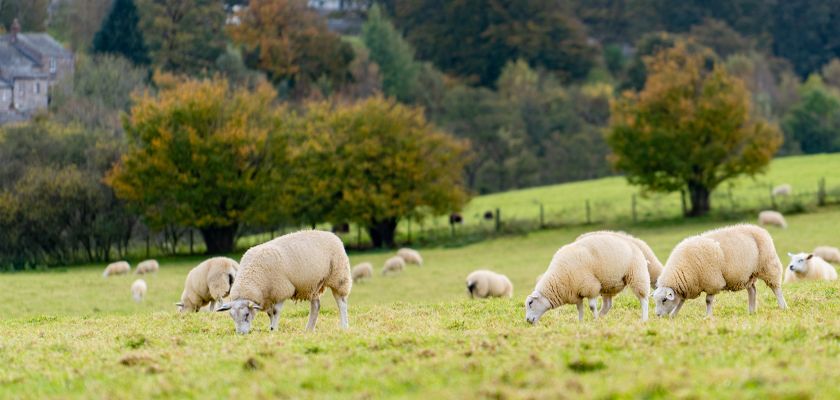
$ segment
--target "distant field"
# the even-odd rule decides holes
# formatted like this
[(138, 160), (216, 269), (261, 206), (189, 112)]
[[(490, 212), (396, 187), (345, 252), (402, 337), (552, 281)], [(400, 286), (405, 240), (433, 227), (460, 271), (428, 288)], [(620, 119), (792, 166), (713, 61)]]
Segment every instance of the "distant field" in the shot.
[[(159, 275), (147, 277), (149, 296), (140, 306), (130, 301), (129, 286), (135, 277), (101, 278), (101, 266), (0, 275), (5, 310), (0, 319), (0, 369), (0, 398), (380, 398), (389, 396), (409, 398), (839, 398), (837, 359), (840, 355), (840, 282), (788, 285), (783, 288), (791, 309), (779, 311), (768, 288), (759, 283), (759, 311), (753, 317), (746, 314), (746, 293), (724, 294), (717, 297), (715, 318), (703, 319), (703, 299), (690, 301), (676, 320), (654, 319), (645, 324), (638, 321), (639, 303), (623, 292), (607, 319), (577, 323), (573, 305), (549, 312), (536, 328), (525, 323), (522, 302), (556, 249), (587, 229), (575, 227), (491, 240), (454, 249), (424, 249), (425, 267), (410, 267), (402, 275), (382, 277), (377, 273), (388, 252), (351, 254), (351, 262), (372, 261), (378, 270), (372, 281), (355, 285), (350, 298), (351, 330), (340, 332), (334, 302), (327, 293), (316, 334), (303, 333), (308, 304), (290, 304), (284, 309), (278, 333), (267, 332), (268, 319), (263, 313), (255, 319), (256, 330), (246, 337), (236, 336), (229, 315), (204, 312), (182, 316), (174, 312), (186, 272), (201, 259), (163, 260)], [(771, 229), (780, 254), (824, 244), (839, 245), (840, 208), (789, 217), (790, 229)], [(480, 266), (508, 274), (516, 286), (513, 300), (469, 301), (464, 288), (464, 276)], [(626, 229), (648, 241), (664, 262), (672, 246), (684, 237), (717, 226), (709, 221), (611, 228)]]

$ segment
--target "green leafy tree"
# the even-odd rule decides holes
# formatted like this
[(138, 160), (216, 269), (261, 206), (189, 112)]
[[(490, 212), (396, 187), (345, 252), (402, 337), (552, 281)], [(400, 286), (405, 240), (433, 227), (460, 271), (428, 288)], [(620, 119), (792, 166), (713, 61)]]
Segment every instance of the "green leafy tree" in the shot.
[(687, 189), (691, 200), (690, 216), (706, 215), (710, 209), (710, 194), (721, 183), (743, 174), (754, 175), (764, 170), (783, 140), (777, 127), (752, 115), (749, 94), (741, 81), (733, 77), (721, 66), (714, 64), (710, 55), (702, 52), (690, 52), (686, 44), (681, 42), (673, 48), (660, 52), (650, 60), (647, 66), (649, 73), (643, 90), (637, 94), (627, 92), (613, 104), (608, 143), (614, 152), (611, 158), (615, 169), (625, 173), (629, 182), (651, 191), (669, 192)]
[(836, 91), (826, 87), (818, 75), (812, 75), (801, 88), (800, 101), (791, 108), (785, 116), (782, 126), (787, 137), (798, 144), (802, 152), (807, 153), (840, 152), (840, 96)]
[(395, 97), (402, 102), (410, 102), (414, 100), (417, 80), (422, 65), (414, 60), (414, 51), (410, 46), (395, 29), (388, 19), (383, 15), (379, 6), (375, 5), (368, 11), (368, 18), (362, 28), (362, 37), (369, 52), (370, 59), (379, 65), (383, 91), (386, 95)]
[(110, 11), (114, 0), (76, 0), (59, 2), (55, 12), (50, 18), (49, 31), (55, 38), (69, 45), (71, 49), (77, 52), (90, 50), (95, 34), (101, 29), (103, 21)]
[(136, 64), (144, 65), (149, 63), (148, 52), (143, 35), (138, 26), (139, 20), (138, 10), (133, 0), (115, 0), (108, 15), (103, 22), (101, 28), (94, 37), (93, 44), (93, 51), (97, 53), (107, 53), (121, 55)]

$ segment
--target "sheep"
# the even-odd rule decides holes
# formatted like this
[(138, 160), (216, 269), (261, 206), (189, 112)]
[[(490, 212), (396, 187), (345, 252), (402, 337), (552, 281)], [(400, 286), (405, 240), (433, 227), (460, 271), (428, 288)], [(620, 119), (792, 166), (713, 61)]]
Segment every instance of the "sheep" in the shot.
[(541, 280), (544, 275), (544, 273), (542, 273), (537, 276), (535, 281), (535, 285)]
[(766, 210), (759, 213), (758, 221), (760, 225), (776, 225), (783, 228), (787, 228), (787, 224), (783, 215), (776, 211)]
[(216, 304), (223, 304), (222, 299), (229, 294), (236, 278), (239, 265), (235, 260), (224, 257), (215, 257), (204, 261), (190, 271), (186, 277), (184, 289), (181, 296), (181, 301), (175, 304), (181, 313), (190, 312), (198, 312), (200, 308), (209, 303), (208, 310), (212, 311)]
[(623, 237), (613, 234), (595, 233), (582, 237), (574, 242), (564, 246), (555, 253), (547, 270), (525, 302), (526, 320), (534, 325), (546, 311), (567, 304), (577, 304), (578, 318), (582, 322), (584, 311), (584, 298), (588, 298), (590, 308), (597, 320), (597, 296), (604, 296), (604, 306), (600, 312), (600, 316), (605, 316), (611, 306), (611, 299), (626, 287), (630, 287), (639, 300), (642, 311), (642, 320), (646, 321), (648, 317), (648, 297), (650, 289), (650, 279), (644, 254), (634, 242)]
[(108, 277), (114, 275), (119, 275), (126, 274), (130, 273), (131, 268), (127, 261), (118, 261), (108, 265), (103, 272), (103, 277)]
[(310, 304), (309, 321), (305, 330), (314, 331), (320, 307), (320, 297), (326, 288), (330, 288), (339, 310), (341, 327), (346, 330), (349, 326), (347, 312), (347, 300), (352, 287), (350, 262), (340, 238), (330, 232), (307, 230), (288, 234), (251, 248), (242, 257), (241, 268), (231, 291), (231, 301), (216, 310), (219, 311), (229, 310), (238, 334), (248, 334), (256, 310), (265, 310), (270, 318), (270, 331), (276, 330), (279, 315), (286, 300), (308, 300)]
[(135, 274), (157, 273), (159, 269), (159, 265), (157, 261), (152, 259), (140, 262), (137, 266), (135, 270)]
[(359, 282), (363, 280), (363, 279), (367, 279), (372, 278), (373, 274), (373, 267), (371, 263), (367, 262), (363, 262), (353, 267), (352, 272), (352, 278), (354, 282)]
[(147, 286), (146, 282), (142, 279), (138, 279), (133, 282), (131, 286), (131, 290), (132, 296), (135, 302), (141, 302), (144, 298), (147, 291)]
[(790, 184), (783, 184), (777, 186), (772, 189), (772, 196), (776, 197), (777, 196), (789, 196), (792, 192), (792, 188)]
[(835, 247), (825, 246), (819, 246), (814, 249), (813, 254), (829, 262), (840, 263), (840, 249)]
[(383, 266), (382, 274), (383, 276), (391, 272), (400, 272), (404, 269), (405, 265), (405, 260), (401, 257), (395, 256), (386, 260)]
[(791, 257), (791, 261), (785, 274), (784, 283), (793, 282), (803, 280), (837, 280), (837, 272), (833, 266), (820, 257), (813, 254), (797, 253), (799, 254), (787, 253)]
[(787, 308), (781, 289), (782, 265), (776, 252), (772, 237), (765, 229), (749, 224), (742, 224), (709, 231), (697, 236), (686, 238), (674, 248), (657, 283), (657, 288), (653, 294), (657, 316), (669, 315), (675, 317), (685, 301), (699, 296), (701, 292), (706, 292), (706, 317), (712, 316), (714, 296), (723, 290), (733, 291), (748, 290), (748, 313), (754, 313), (756, 309), (756, 292), (755, 281), (760, 278), (772, 289), (776, 296), (778, 304), (782, 310)]
[(415, 250), (408, 248), (402, 248), (397, 251), (397, 256), (402, 258), (406, 264), (414, 264), (422, 267), (423, 260), (419, 252)]
[(471, 298), (506, 297), (511, 298), (513, 293), (513, 285), (509, 279), (504, 275), (487, 270), (477, 270), (467, 275), (466, 282), (467, 289)]
[(645, 257), (650, 278), (650, 284), (652, 289), (656, 289), (656, 281), (661, 274), (664, 267), (648, 244), (642, 240), (624, 232), (618, 231), (596, 231), (581, 235), (575, 240), (577, 240), (588, 235), (597, 234), (611, 234), (628, 239), (636, 245), (642, 252)]

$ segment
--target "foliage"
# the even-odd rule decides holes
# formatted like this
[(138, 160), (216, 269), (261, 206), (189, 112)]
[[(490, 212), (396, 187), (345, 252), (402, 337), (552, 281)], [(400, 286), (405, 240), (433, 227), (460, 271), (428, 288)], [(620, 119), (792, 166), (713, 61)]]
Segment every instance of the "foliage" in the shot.
[(108, 15), (104, 20), (100, 29), (93, 38), (93, 51), (97, 53), (104, 53), (120, 55), (137, 64), (144, 65), (149, 63), (148, 52), (143, 35), (138, 26), (140, 19), (138, 12), (133, 0), (115, 0)]
[(691, 216), (705, 215), (709, 210), (709, 194), (721, 183), (742, 174), (753, 175), (763, 170), (781, 143), (781, 135), (776, 127), (751, 114), (751, 102), (743, 82), (733, 77), (721, 66), (714, 63), (708, 54), (690, 52), (687, 45), (681, 42), (671, 49), (662, 51), (650, 60), (647, 67), (650, 72), (643, 91), (637, 94), (627, 92), (613, 104), (608, 142), (613, 151), (612, 162), (616, 169), (625, 173), (631, 183), (643, 186), (646, 190), (668, 192), (687, 189), (691, 196)]
[[(818, 72), (821, 67), (833, 58), (840, 55), (840, 11), (840, 1), (832, 0), (828, 1), (816, 0), (799, 0), (797, 1), (779, 1), (775, 9), (775, 14), (773, 24), (773, 50), (774, 54), (784, 57), (792, 62), (797, 73), (803, 78), (814, 72)], [(796, 24), (800, 21), (808, 21), (807, 29), (799, 29)]]
[(68, 44), (71, 49), (77, 52), (87, 50), (91, 47), (95, 35), (102, 26), (102, 22), (111, 10), (113, 0), (76, 0), (59, 2), (56, 12), (50, 17), (49, 32), (57, 39)]
[(785, 116), (783, 126), (786, 136), (798, 144), (802, 152), (808, 154), (812, 153), (833, 152), (840, 151), (840, 94), (834, 89), (826, 87), (818, 75), (812, 75), (801, 88), (800, 101), (791, 108)]
[(45, 30), (48, 13), (49, 0), (2, 0), (0, 3), (0, 25), (9, 31), (14, 19), (18, 19), (22, 32), (41, 32)]
[(411, 102), (419, 89), (417, 79), (420, 72), (421, 64), (414, 59), (414, 51), (410, 46), (395, 29), (388, 19), (383, 15), (379, 5), (375, 5), (369, 10), (367, 20), (362, 28), (362, 37), (369, 52), (369, 58), (378, 65), (382, 80), (382, 86), (384, 94), (395, 97), (402, 102)]
[(707, 18), (702, 23), (692, 26), (689, 33), (689, 37), (693, 39), (698, 43), (709, 48), (719, 56), (724, 58), (737, 53), (747, 53), (755, 46), (750, 39), (744, 37), (730, 27), (726, 22), (709, 18)]

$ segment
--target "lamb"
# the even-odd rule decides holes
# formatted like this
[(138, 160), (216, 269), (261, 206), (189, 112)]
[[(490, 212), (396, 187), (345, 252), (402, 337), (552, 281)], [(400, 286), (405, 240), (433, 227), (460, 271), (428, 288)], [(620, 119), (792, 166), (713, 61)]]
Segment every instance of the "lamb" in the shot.
[(513, 285), (509, 279), (504, 275), (487, 270), (476, 270), (468, 275), (466, 279), (466, 286), (471, 298), (506, 297), (511, 298), (513, 293)]
[(423, 264), (423, 260), (419, 252), (415, 250), (408, 248), (402, 248), (397, 251), (397, 256), (402, 258), (406, 264), (414, 264), (420, 266)]
[(373, 267), (371, 263), (367, 262), (363, 262), (353, 267), (352, 272), (352, 278), (354, 282), (359, 282), (364, 279), (368, 279), (372, 278), (373, 272)]
[(135, 270), (135, 274), (157, 273), (159, 269), (159, 265), (157, 261), (153, 259), (145, 260), (138, 264)]
[(784, 310), (787, 306), (781, 290), (782, 264), (777, 255), (772, 237), (765, 229), (749, 224), (742, 224), (709, 231), (697, 236), (686, 238), (674, 248), (658, 281), (654, 297), (657, 316), (669, 315), (675, 317), (685, 301), (699, 296), (702, 291), (706, 293), (706, 317), (712, 316), (714, 296), (723, 290), (733, 291), (748, 290), (749, 313), (754, 313), (756, 309), (756, 294), (755, 281), (760, 278), (772, 289), (776, 296), (779, 307)]
[(759, 213), (758, 221), (760, 225), (775, 225), (783, 228), (787, 228), (787, 224), (783, 215), (776, 211), (766, 210)]
[(840, 263), (840, 251), (837, 247), (823, 246), (819, 246), (814, 249), (813, 254), (829, 262)]
[(577, 304), (578, 318), (582, 322), (584, 311), (584, 298), (589, 299), (589, 307), (597, 320), (597, 296), (604, 296), (604, 306), (600, 312), (601, 317), (607, 314), (611, 306), (611, 299), (626, 287), (630, 288), (639, 300), (642, 311), (642, 321), (648, 320), (648, 297), (650, 289), (650, 280), (645, 257), (639, 247), (632, 241), (620, 236), (608, 233), (594, 233), (582, 237), (574, 242), (562, 247), (555, 253), (547, 270), (525, 302), (526, 320), (532, 324), (536, 324), (542, 315), (547, 311), (565, 304)]
[(306, 331), (314, 330), (320, 307), (320, 297), (326, 288), (330, 288), (338, 306), (341, 328), (348, 329), (347, 302), (352, 286), (350, 262), (340, 238), (330, 232), (307, 230), (285, 235), (251, 248), (242, 257), (241, 268), (231, 291), (231, 301), (216, 310), (219, 311), (229, 310), (238, 334), (247, 334), (250, 330), (251, 323), (257, 310), (265, 310), (270, 318), (270, 331), (276, 330), (279, 315), (286, 300), (308, 300), (310, 304), (309, 320)]
[(772, 189), (772, 196), (789, 196), (792, 192), (792, 188), (790, 184), (783, 184), (777, 186)]
[(147, 286), (146, 282), (142, 279), (136, 279), (131, 286), (131, 290), (132, 296), (135, 302), (141, 302), (145, 296), (147, 290)]
[(114, 275), (119, 275), (126, 274), (130, 273), (131, 266), (125, 261), (118, 261), (108, 265), (105, 269), (103, 273), (103, 277), (108, 277)]
[(382, 272), (383, 277), (386, 273), (396, 272), (400, 272), (404, 269), (405, 265), (405, 261), (402, 257), (396, 256), (390, 258), (385, 261)]
[(596, 231), (580, 235), (577, 239), (594, 234), (611, 234), (628, 239), (636, 245), (642, 252), (646, 260), (650, 279), (650, 284), (652, 289), (655, 289), (657, 278), (661, 275), (663, 267), (662, 264), (648, 244), (642, 240), (624, 232), (616, 231)]
[(222, 299), (229, 294), (236, 278), (239, 265), (235, 260), (224, 257), (215, 257), (204, 261), (190, 271), (186, 277), (184, 289), (181, 296), (181, 301), (175, 305), (182, 314), (189, 311), (197, 312), (205, 305), (209, 303), (208, 309), (212, 311), (216, 304), (223, 304)]
[(784, 283), (806, 280), (837, 280), (837, 272), (833, 266), (820, 257), (813, 254), (797, 253), (799, 254), (787, 253), (791, 257), (791, 261), (785, 274)]

